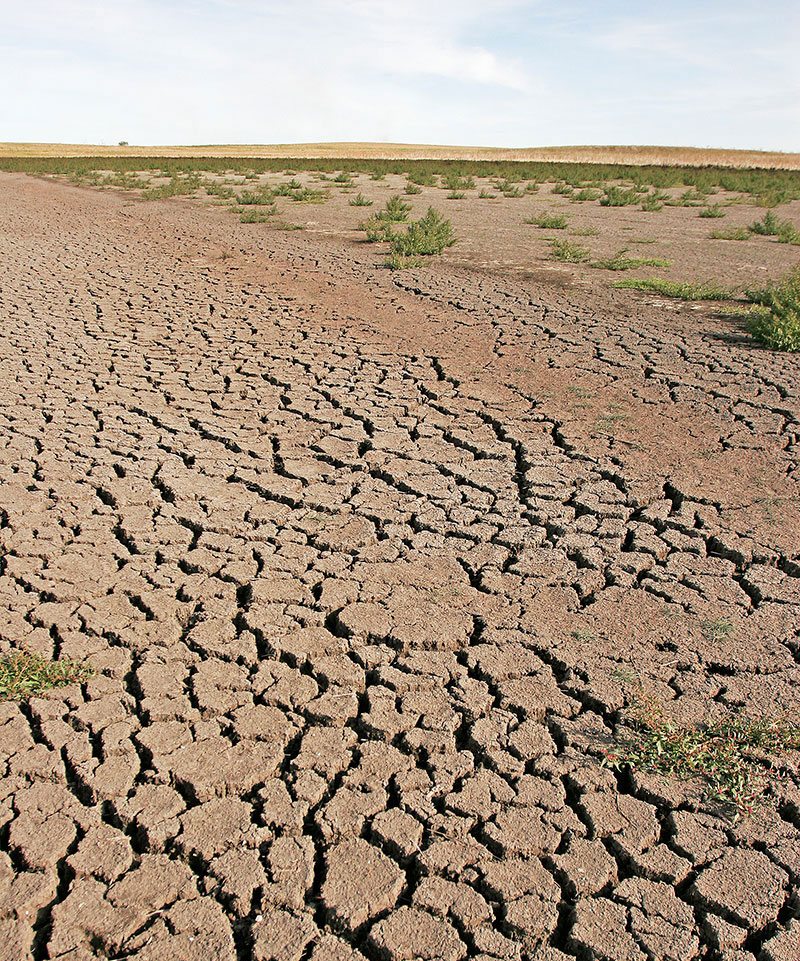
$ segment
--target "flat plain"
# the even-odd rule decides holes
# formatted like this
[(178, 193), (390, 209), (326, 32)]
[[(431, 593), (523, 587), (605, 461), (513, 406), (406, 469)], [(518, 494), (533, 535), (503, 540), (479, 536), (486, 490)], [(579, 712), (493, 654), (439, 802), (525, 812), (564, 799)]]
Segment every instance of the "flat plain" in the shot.
[[(600, 206), (607, 188), (445, 170), (441, 177), (298, 163), (292, 169), (103, 167), (0, 173), (0, 365), (0, 655), (19, 651), (88, 665), (92, 676), (0, 704), (0, 942), (3, 959), (182, 961), (490, 961), (794, 961), (800, 953), (800, 751), (762, 738), (733, 787), (699, 765), (684, 779), (643, 758), (642, 732), (661, 732), (670, 751), (687, 731), (750, 731), (749, 723), (796, 730), (800, 699), (800, 356), (766, 349), (748, 334), (746, 291), (796, 267), (799, 246), (747, 229), (768, 215), (800, 228), (800, 199), (716, 186), (671, 186), (640, 191), (636, 204)], [(451, 219), (457, 243), (419, 267), (388, 269), (386, 242), (370, 243), (359, 225), (399, 195), (415, 220), (432, 205)], [(723, 297), (683, 299), (612, 286), (619, 278), (657, 278)], [(578, 263), (555, 259), (564, 242), (587, 250)], [(723, 227), (748, 239), (711, 239)]]

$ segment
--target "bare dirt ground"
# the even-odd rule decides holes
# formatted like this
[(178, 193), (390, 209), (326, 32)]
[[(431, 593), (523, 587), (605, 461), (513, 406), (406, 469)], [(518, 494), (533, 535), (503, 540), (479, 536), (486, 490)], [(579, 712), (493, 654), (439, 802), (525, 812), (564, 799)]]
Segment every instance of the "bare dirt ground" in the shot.
[(796, 757), (784, 758), (768, 802), (736, 822), (704, 798), (700, 785), (642, 773), (616, 776), (599, 761), (639, 687), (677, 719), (701, 722), (741, 708), (750, 716), (796, 715), (800, 706), (800, 357), (770, 353), (709, 310), (669, 309), (633, 294), (444, 261), (419, 271), (391, 273), (374, 247), (347, 239), (240, 224), (227, 212), (184, 201), (132, 202), (118, 195), (4, 174), (0, 179), (1, 444), (0, 593), (2, 647), (91, 660), (95, 678), (29, 701), (0, 703), (0, 940), (2, 959), (134, 958), (141, 961), (322, 961), (448, 959), (793, 961), (800, 953), (800, 796)]

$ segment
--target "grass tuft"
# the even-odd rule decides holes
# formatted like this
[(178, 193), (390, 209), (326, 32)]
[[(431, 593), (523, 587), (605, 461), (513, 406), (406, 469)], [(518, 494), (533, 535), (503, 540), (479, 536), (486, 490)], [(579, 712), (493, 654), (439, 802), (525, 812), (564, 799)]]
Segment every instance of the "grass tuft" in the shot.
[(725, 212), (720, 204), (716, 204), (708, 205), (699, 211), (698, 216), (702, 218), (721, 218), (725, 216)]
[(544, 229), (566, 229), (569, 223), (567, 218), (561, 215), (555, 215), (543, 213), (536, 217), (529, 218), (524, 221), (527, 224), (532, 224)]
[(616, 288), (628, 288), (657, 293), (667, 297), (689, 300), (727, 300), (732, 298), (732, 292), (711, 283), (698, 284), (686, 283), (678, 283), (657, 278), (631, 279), (616, 281), (612, 286)]
[(94, 672), (90, 665), (66, 659), (53, 661), (26, 651), (19, 651), (0, 660), (0, 700), (21, 700), (38, 695), (47, 690), (87, 680)]
[(373, 202), (365, 197), (360, 191), (355, 197), (351, 198), (348, 202), (350, 206), (358, 207), (363, 206), (371, 206)]
[(590, 259), (590, 254), (587, 248), (581, 246), (564, 240), (555, 240), (550, 243), (551, 252), (550, 259), (568, 263), (581, 263), (586, 262)]
[(245, 224), (262, 223), (267, 222), (276, 212), (276, 206), (273, 204), (267, 207), (258, 208), (254, 207), (244, 211), (240, 215), (240, 222)]
[(604, 195), (600, 200), (601, 206), (610, 206), (614, 207), (632, 205), (640, 202), (640, 196), (635, 190), (627, 189), (614, 185), (604, 187)]

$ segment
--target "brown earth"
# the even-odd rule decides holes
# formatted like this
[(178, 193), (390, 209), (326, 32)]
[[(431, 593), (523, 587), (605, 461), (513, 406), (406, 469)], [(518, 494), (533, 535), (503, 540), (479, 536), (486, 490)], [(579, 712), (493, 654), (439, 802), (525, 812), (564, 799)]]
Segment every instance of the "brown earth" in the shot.
[(135, 202), (116, 195), (4, 174), (0, 179), (1, 420), (0, 581), (2, 648), (89, 659), (98, 673), (86, 683), (0, 708), (0, 955), (9, 959), (135, 958), (139, 961), (301, 961), (453, 959), (790, 961), (799, 955), (800, 800), (795, 757), (770, 784), (774, 802), (735, 822), (704, 799), (697, 785), (644, 774), (617, 777), (599, 763), (633, 692), (641, 687), (677, 719), (700, 722), (739, 709), (752, 716), (796, 714), (800, 705), (799, 358), (767, 352), (707, 307), (677, 309), (565, 273), (560, 283), (448, 258), (424, 270), (389, 272), (375, 248), (348, 238), (239, 224), (228, 212), (185, 201)]

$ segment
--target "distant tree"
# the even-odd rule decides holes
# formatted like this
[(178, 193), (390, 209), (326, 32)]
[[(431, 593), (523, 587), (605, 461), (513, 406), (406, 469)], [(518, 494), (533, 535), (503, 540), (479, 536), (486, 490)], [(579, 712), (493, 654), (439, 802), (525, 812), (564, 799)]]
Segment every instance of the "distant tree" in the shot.
[(121, 140), (123, 141), (119, 141), (118, 145), (121, 146), (128, 146), (129, 144), (129, 142), (125, 140)]

